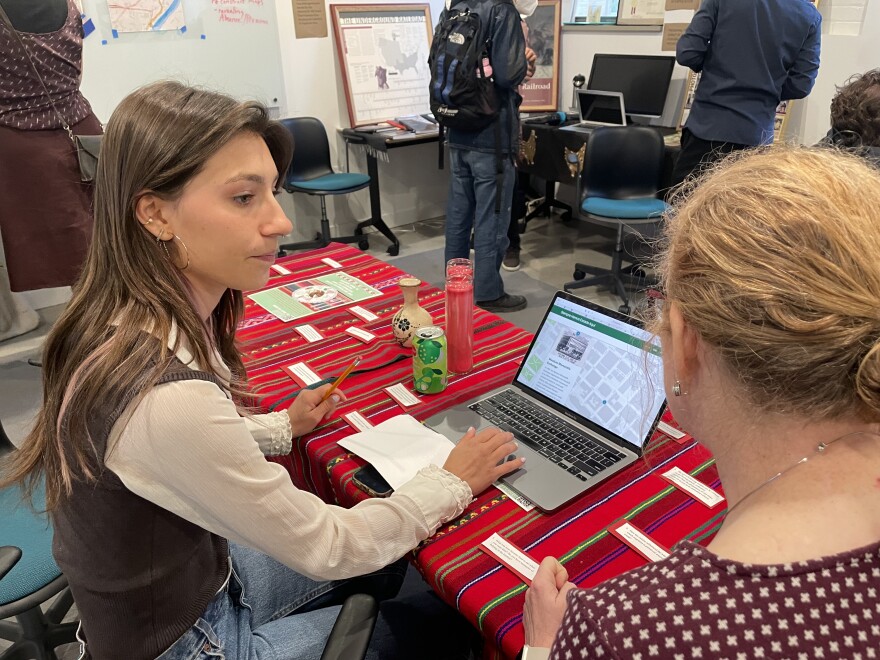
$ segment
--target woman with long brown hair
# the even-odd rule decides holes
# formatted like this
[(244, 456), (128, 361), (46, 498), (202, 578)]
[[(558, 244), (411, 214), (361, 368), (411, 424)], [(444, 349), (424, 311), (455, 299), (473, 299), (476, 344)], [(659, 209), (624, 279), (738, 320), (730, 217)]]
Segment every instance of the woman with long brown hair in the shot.
[(264, 460), (264, 454), (289, 452), (292, 438), (306, 433), (335, 408), (342, 394), (320, 402), (327, 387), (303, 391), (286, 412), (241, 416), (230, 396), (246, 390), (244, 368), (235, 347), (235, 329), (243, 311), (241, 291), (265, 286), (278, 239), (291, 228), (274, 195), (291, 157), (287, 134), (259, 105), (165, 81), (136, 90), (121, 102), (107, 125), (96, 181), (94, 237), (81, 278), (44, 351), (44, 402), (33, 431), (4, 467), (0, 487), (21, 481), (28, 492), (45, 479), (46, 505), (55, 527), (54, 556), (69, 582), (80, 613), (83, 648), (94, 658), (317, 658), (335, 615), (335, 609), (317, 609), (342, 583), (313, 580), (339, 580), (375, 571), (404, 555), (445, 521), (460, 513), (476, 494), (520, 462), (497, 463), (515, 449), (511, 435), (494, 430), (466, 434), (443, 467), (430, 466), (386, 500), (371, 500), (345, 511), (295, 488), (282, 467)]

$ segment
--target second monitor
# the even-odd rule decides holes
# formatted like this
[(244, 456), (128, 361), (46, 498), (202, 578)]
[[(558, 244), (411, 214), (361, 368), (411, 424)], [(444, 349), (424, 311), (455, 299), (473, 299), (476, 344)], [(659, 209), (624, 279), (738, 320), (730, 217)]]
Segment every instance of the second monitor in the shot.
[(627, 55), (615, 54), (595, 54), (593, 60), (592, 67), (586, 89), (623, 93), (626, 114), (650, 117), (662, 117), (675, 61), (673, 56)]

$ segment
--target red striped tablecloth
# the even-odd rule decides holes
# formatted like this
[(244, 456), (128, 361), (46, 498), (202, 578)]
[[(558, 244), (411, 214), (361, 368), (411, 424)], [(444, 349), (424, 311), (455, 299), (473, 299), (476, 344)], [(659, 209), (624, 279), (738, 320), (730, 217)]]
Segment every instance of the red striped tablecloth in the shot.
[[(525, 585), (512, 573), (476, 548), (481, 541), (496, 532), (528, 551), (537, 561), (551, 554), (564, 563), (573, 582), (586, 588), (646, 562), (606, 531), (608, 526), (625, 517), (668, 548), (685, 538), (705, 543), (715, 534), (725, 512), (723, 504), (711, 510), (668, 484), (658, 474), (676, 465), (717, 490), (721, 488), (711, 455), (694, 441), (681, 445), (658, 434), (647, 457), (551, 515), (523, 510), (494, 488), (479, 496), (462, 516), (446, 525), (414, 551), (415, 564), (430, 585), (481, 630), (486, 640), (486, 657), (514, 657), (523, 645), (522, 613)], [(284, 409), (299, 388), (280, 367), (301, 360), (321, 377), (334, 378), (360, 353), (364, 359), (343, 386), (349, 400), (340, 412), (357, 410), (375, 424), (404, 411), (382, 388), (401, 382), (411, 388), (411, 352), (395, 344), (389, 320), (404, 302), (397, 283), (404, 271), (348, 246), (333, 243), (326, 248), (280, 260), (292, 275), (273, 275), (267, 288), (335, 271), (321, 259), (329, 257), (342, 265), (344, 271), (383, 292), (383, 296), (359, 303), (381, 318), (368, 324), (342, 307), (320, 313), (295, 322), (283, 323), (246, 299), (246, 317), (238, 334), (252, 389), (261, 409)], [(511, 381), (531, 338), (531, 334), (479, 309), (475, 317), (475, 367), (467, 376), (452, 376), (447, 391), (438, 395), (417, 395), (421, 402), (405, 411), (421, 420), (452, 405)], [(352, 484), (352, 474), (365, 463), (338, 446), (337, 441), (354, 431), (338, 416), (295, 443), (291, 455), (275, 459), (289, 470), (293, 483), (329, 501), (349, 505), (367, 496)], [(440, 326), (444, 324), (444, 293), (423, 283), (418, 300)], [(311, 344), (292, 329), (299, 323), (311, 323), (326, 339)], [(350, 326), (362, 327), (379, 338), (367, 346), (343, 331)]]

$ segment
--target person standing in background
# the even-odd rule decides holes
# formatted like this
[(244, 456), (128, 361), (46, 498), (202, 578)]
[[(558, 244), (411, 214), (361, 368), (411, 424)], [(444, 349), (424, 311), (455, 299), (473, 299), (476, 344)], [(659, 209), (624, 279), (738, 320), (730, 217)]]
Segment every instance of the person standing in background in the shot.
[(874, 165), (880, 167), (880, 67), (858, 75), (853, 75), (837, 92), (831, 103), (831, 127), (823, 142), (851, 151), (865, 158)]
[[(101, 126), (79, 89), (82, 67), (82, 25), (80, 13), (73, 0), (0, 0), (0, 6), (8, 20), (0, 15), (0, 198), (3, 202), (0, 225), (7, 267), (0, 275), (0, 341), (33, 329), (39, 321), (35, 312), (11, 292), (71, 285), (77, 279), (90, 241), (92, 222), (92, 186), (81, 181), (75, 148), (62, 123), (59, 113), (75, 135), (101, 134)], [(35, 66), (52, 99), (48, 98), (34, 69)]]
[(527, 73), (524, 38), (519, 13), (512, 3), (493, 0), (463, 0), (455, 4), (456, 8), (466, 8), (479, 16), (481, 21), (480, 43), (488, 43), (492, 77), (499, 100), (498, 122), (478, 130), (448, 129), (448, 140), (451, 168), (449, 195), (447, 205), (444, 260), (470, 257), (469, 239), (472, 226), (474, 230), (475, 273), (474, 288), (476, 304), (487, 311), (498, 313), (518, 311), (526, 307), (526, 298), (506, 293), (500, 271), (508, 243), (507, 232), (509, 226), (515, 171), (513, 160), (518, 150), (519, 140), (518, 107), (522, 99), (516, 90)]
[(812, 89), (819, 68), (821, 16), (815, 6), (807, 0), (703, 0), (699, 10), (677, 44), (676, 57), (678, 63), (702, 74), (681, 138), (681, 151), (672, 174), (672, 185), (676, 186), (702, 167), (730, 152), (773, 142), (775, 110), (781, 100), (805, 98)]

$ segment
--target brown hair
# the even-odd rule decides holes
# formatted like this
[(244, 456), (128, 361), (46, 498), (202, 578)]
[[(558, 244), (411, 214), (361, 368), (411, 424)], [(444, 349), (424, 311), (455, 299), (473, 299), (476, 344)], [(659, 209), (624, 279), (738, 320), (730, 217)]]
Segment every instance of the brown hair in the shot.
[[(174, 201), (217, 151), (239, 133), (252, 132), (264, 138), (282, 180), (291, 156), (290, 136), (281, 125), (269, 119), (265, 107), (253, 102), (242, 103), (221, 94), (165, 80), (142, 87), (121, 101), (106, 126), (96, 178), (93, 238), (81, 277), (74, 288), (73, 297), (49, 335), (43, 354), (43, 402), (35, 426), (20, 449), (4, 460), (0, 488), (21, 482), (28, 498), (43, 475), (46, 489), (46, 509), (51, 511), (70, 492), (73, 479), (93, 479), (99, 464), (87, 425), (92, 410), (101, 401), (115, 398), (133, 387), (142, 393), (154, 384), (172, 356), (167, 346), (173, 320), (178, 326), (177, 344), (184, 338), (201, 369), (212, 369), (211, 352), (216, 348), (233, 373), (233, 389), (244, 380), (244, 368), (234, 343), (235, 329), (243, 311), (242, 292), (227, 289), (206, 327), (191, 302), (186, 281), (174, 265), (186, 259), (179, 253), (173, 261), (135, 218), (136, 201), (148, 191)], [(146, 364), (156, 365), (145, 377), (137, 380)], [(144, 331), (150, 332), (158, 341), (144, 341)]]
[(833, 130), (832, 140), (836, 144), (849, 148), (880, 146), (880, 69), (874, 69), (861, 74), (852, 76), (837, 92), (831, 103), (831, 126)]
[(677, 304), (685, 320), (716, 353), (755, 410), (830, 419), (854, 413), (867, 422), (880, 419), (880, 173), (855, 156), (827, 149), (774, 147), (727, 158), (708, 175), (676, 195), (667, 222), (657, 270), (669, 300)]

